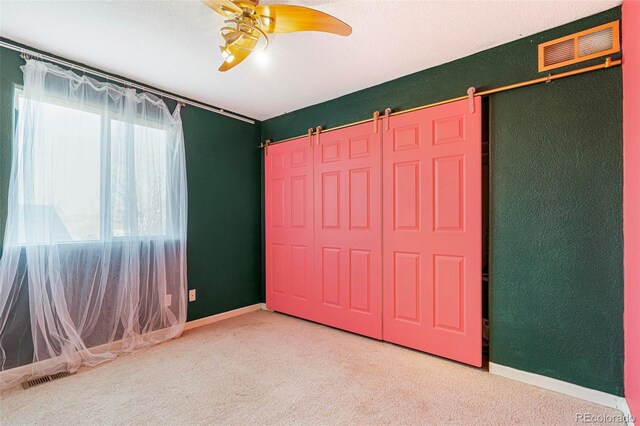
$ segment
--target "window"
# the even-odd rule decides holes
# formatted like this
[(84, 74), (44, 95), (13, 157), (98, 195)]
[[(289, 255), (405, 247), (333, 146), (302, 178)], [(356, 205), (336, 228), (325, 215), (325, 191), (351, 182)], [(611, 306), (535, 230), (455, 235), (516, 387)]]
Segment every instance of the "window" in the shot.
[[(166, 229), (167, 207), (166, 132), (158, 129), (125, 123), (121, 121), (111, 120), (111, 195), (112, 236), (117, 237), (134, 237), (140, 235), (163, 235)], [(127, 208), (127, 203), (131, 198), (130, 189), (135, 189), (135, 208)], [(133, 131), (134, 146), (127, 146), (125, 133)], [(128, 212), (135, 212), (135, 218), (128, 217)], [(160, 168), (154, 168), (158, 163), (165, 166)]]
[[(18, 227), (18, 241), (23, 244), (33, 244), (99, 241), (112, 238), (130, 238), (167, 237), (167, 178), (167, 135), (165, 130), (118, 120), (87, 107), (62, 105), (52, 102), (30, 101), (38, 103), (39, 123), (33, 146), (25, 147), (24, 128), (16, 132), (18, 153), (30, 149), (32, 161), (27, 166), (21, 164), (21, 172), (27, 177), (20, 180), (18, 191), (18, 204), (21, 220)], [(17, 90), (17, 115), (24, 111), (24, 97)]]

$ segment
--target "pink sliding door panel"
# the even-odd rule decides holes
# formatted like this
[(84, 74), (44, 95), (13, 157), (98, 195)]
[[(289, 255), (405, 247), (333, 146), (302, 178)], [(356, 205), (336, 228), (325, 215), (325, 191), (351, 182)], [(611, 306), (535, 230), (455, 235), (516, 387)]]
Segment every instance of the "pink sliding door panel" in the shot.
[(378, 339), (382, 339), (381, 227), (381, 132), (373, 134), (373, 123), (367, 123), (316, 135), (317, 144), (314, 157), (315, 265), (314, 273), (315, 307), (318, 322)]
[(481, 343), (481, 101), (476, 97), (473, 114), (469, 110), (469, 101), (463, 101), (398, 115), (379, 122), (379, 132), (375, 134), (372, 122), (315, 135), (312, 142), (307, 137), (268, 147), (265, 157), (266, 297), (268, 308), (375, 338), (381, 339), (477, 366), (482, 364)]
[(265, 152), (265, 203), (266, 271), (266, 305), (270, 309), (308, 319), (315, 319), (313, 301), (313, 148), (310, 144), (308, 138), (301, 138), (290, 142), (269, 146)]
[(390, 117), (384, 124), (383, 151), (383, 239), (384, 301), (383, 318), (384, 340), (477, 366), (482, 365), (481, 321), (481, 101), (476, 97), (472, 114), (467, 100)]

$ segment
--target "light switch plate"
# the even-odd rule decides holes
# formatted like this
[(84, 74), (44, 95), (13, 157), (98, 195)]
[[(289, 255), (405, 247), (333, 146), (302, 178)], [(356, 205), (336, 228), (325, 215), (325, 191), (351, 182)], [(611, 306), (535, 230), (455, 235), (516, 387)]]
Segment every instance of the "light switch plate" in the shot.
[(165, 303), (164, 301), (165, 307), (170, 307), (172, 303), (172, 295), (170, 294), (165, 294)]
[(195, 301), (196, 299), (196, 291), (195, 289), (191, 289), (190, 291), (189, 289), (189, 302)]

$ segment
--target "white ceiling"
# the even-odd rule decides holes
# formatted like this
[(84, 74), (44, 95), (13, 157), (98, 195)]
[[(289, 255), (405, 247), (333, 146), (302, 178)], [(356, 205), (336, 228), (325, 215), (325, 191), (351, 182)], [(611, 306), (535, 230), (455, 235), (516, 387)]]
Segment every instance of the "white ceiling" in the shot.
[(263, 1), (263, 3), (288, 3), (314, 7), (342, 19), (353, 27), (353, 35), (347, 38), (321, 33), (280, 34), (271, 37), (271, 45), (264, 55), (253, 55), (226, 74), (216, 71), (222, 60), (218, 48), (220, 41), (218, 30), (224, 19), (197, 1), (17, 1), (0, 0), (0, 36), (193, 99), (262, 120), (333, 98), (446, 62), (608, 9), (620, 4), (621, 0), (496, 1), (492, 0), (444, 1), (361, 0), (341, 1), (306, 0)]

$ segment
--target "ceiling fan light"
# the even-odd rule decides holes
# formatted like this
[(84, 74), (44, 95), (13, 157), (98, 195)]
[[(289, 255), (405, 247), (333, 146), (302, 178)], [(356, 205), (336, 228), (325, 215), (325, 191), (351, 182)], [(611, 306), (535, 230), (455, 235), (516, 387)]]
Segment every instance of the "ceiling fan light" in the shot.
[[(225, 17), (224, 24), (220, 30), (220, 34), (223, 40), (223, 44), (220, 49), (225, 62), (220, 66), (219, 71), (227, 71), (242, 62), (251, 54), (267, 48), (269, 44), (268, 34), (277, 33), (287, 33), (305, 31), (316, 31), (330, 33), (343, 36), (349, 36), (352, 32), (351, 27), (339, 19), (321, 11), (302, 6), (283, 4), (259, 5), (259, 0), (200, 0), (217, 13)], [(262, 63), (266, 60), (266, 55), (261, 55), (257, 60)]]
[(222, 55), (224, 59), (227, 63), (231, 63), (235, 58), (233, 54), (229, 51), (228, 47), (224, 46), (220, 46), (220, 48)]

